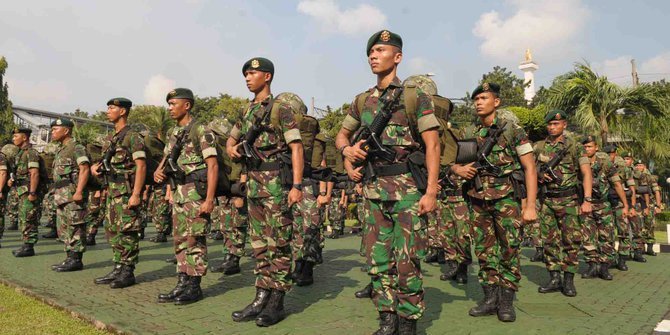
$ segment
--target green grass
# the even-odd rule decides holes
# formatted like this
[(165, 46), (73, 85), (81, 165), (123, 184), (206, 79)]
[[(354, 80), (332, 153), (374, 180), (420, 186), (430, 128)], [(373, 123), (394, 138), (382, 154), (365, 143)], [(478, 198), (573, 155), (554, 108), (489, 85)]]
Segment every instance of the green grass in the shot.
[(36, 334), (110, 334), (96, 329), (92, 325), (82, 320), (74, 318), (66, 312), (55, 308), (6, 286), (0, 284), (0, 327), (3, 335), (18, 334), (16, 335)]

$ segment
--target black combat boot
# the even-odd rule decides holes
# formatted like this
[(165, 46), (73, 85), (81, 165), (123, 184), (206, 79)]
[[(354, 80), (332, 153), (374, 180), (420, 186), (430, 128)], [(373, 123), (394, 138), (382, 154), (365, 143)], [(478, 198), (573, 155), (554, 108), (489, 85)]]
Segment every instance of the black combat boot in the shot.
[(292, 272), (291, 273), (291, 277), (294, 282), (298, 280), (299, 280), (302, 275), (302, 270), (304, 265), (304, 261), (301, 259), (302, 260), (297, 260), (295, 261), (295, 265)]
[(549, 271), (550, 279), (550, 280), (545, 286), (541, 286), (538, 288), (538, 292), (541, 293), (549, 293), (561, 291), (563, 287), (563, 283), (562, 283), (560, 275), (560, 271)]
[(372, 335), (398, 335), (399, 322), (397, 314), (394, 312), (379, 312), (379, 329)]
[(182, 293), (177, 296), (174, 300), (176, 305), (185, 305), (200, 301), (203, 297), (201, 286), (200, 287), (202, 276), (186, 276), (188, 277)]
[(51, 239), (58, 238), (57, 230), (56, 227), (48, 227), (51, 229), (46, 233), (41, 236), (46, 239)]
[(139, 236), (140, 240), (144, 240), (145, 236), (145, 228), (141, 228), (139, 232)]
[(398, 334), (401, 335), (416, 335), (417, 333), (417, 320), (415, 319), (408, 319), (400, 317), (399, 318), (399, 329)]
[(446, 262), (446, 254), (444, 249), (440, 248), (438, 251), (438, 253), (437, 260), (438, 264), (445, 264)]
[(499, 292), (498, 294), (499, 286), (497, 285), (486, 285), (482, 286), (484, 293), (484, 298), (474, 307), (469, 310), (469, 315), (475, 317), (490, 315), (495, 314), (498, 308), (498, 304)]
[(624, 256), (620, 255), (619, 254), (617, 263), (616, 268), (621, 271), (628, 271), (628, 267), (626, 264), (626, 260), (627, 256)]
[(90, 234), (86, 236), (86, 246), (92, 246), (96, 245), (96, 241), (95, 236), (96, 235)]
[(609, 264), (607, 263), (603, 263), (599, 264), (599, 270), (598, 275), (601, 279), (606, 280), (612, 280), (613, 278), (613, 276), (609, 273), (608, 268), (609, 270)]
[(188, 274), (181, 272), (178, 275), (178, 282), (176, 286), (168, 293), (162, 293), (158, 295), (158, 302), (160, 303), (173, 302), (184, 290), (188, 280)]
[(172, 224), (169, 224), (164, 228), (163, 232), (166, 237), (169, 236), (173, 235), (172, 234), (173, 229)]
[(110, 283), (110, 287), (114, 289), (117, 288), (123, 288), (131, 286), (135, 284), (136, 282), (134, 274), (134, 270), (135, 266), (133, 265), (122, 265), (121, 271), (117, 277)]
[(16, 222), (10, 223), (10, 224), (6, 229), (6, 230), (11, 231), (17, 231), (18, 229), (18, 222), (14, 221)]
[(344, 227), (340, 227), (342, 228), (333, 229), (330, 234), (326, 236), (327, 238), (332, 239), (338, 239), (342, 234), (343, 236)]
[(536, 247), (536, 253), (531, 257), (530, 261), (533, 262), (543, 262), (544, 258), (544, 254), (543, 247)]
[(569, 272), (565, 271), (564, 274), (563, 288), (562, 291), (563, 295), (570, 297), (575, 297), (577, 294), (576, 289), (574, 285), (574, 273)]
[(176, 255), (175, 255), (170, 258), (165, 259), (165, 262), (168, 263), (177, 264), (177, 260)]
[(456, 274), (459, 268), (459, 267), (458, 263), (454, 260), (447, 260), (445, 266), (444, 270), (441, 276), (440, 275), (440, 280), (444, 281), (451, 280), (455, 279)]
[(57, 268), (62, 266), (67, 263), (71, 256), (69, 252), (66, 253), (66, 257), (61, 263), (53, 264), (51, 267), (51, 269), (55, 271)]
[(260, 327), (267, 327), (276, 324), (285, 318), (284, 305), (284, 300), (285, 292), (280, 290), (272, 289), (271, 293), (267, 303), (261, 312), (256, 319), (256, 325)]
[(432, 263), (436, 263), (438, 260), (438, 249), (436, 248), (430, 248), (428, 254), (425, 256), (424, 261), (424, 262), (429, 264)]
[(95, 284), (108, 284), (112, 282), (120, 273), (121, 272), (122, 264), (116, 262), (112, 271), (106, 275), (102, 277), (96, 278), (94, 281)]
[(167, 242), (167, 238), (166, 237), (162, 232), (158, 232), (154, 237), (150, 238), (150, 241), (156, 243), (160, 243)]
[(33, 244), (24, 243), (24, 245), (20, 248), (13, 251), (12, 252), (15, 257), (27, 257), (34, 256), (35, 254)]
[(367, 284), (364, 288), (360, 290), (355, 292), (355, 297), (360, 299), (365, 298), (371, 298), (373, 289), (372, 283)]
[(316, 263), (308, 261), (302, 261), (304, 262), (302, 270), (302, 275), (298, 277), (296, 281), (296, 285), (299, 286), (307, 286), (312, 285), (314, 281), (313, 274), (313, 269)]
[(653, 243), (647, 243), (647, 245), (646, 254), (650, 256), (656, 256), (657, 254), (653, 249)]
[(261, 288), (257, 287), (257, 291), (254, 300), (241, 311), (236, 311), (232, 313), (232, 317), (233, 321), (238, 322), (254, 320), (261, 312), (267, 303), (270, 297), (271, 290)]
[(209, 238), (213, 240), (223, 240), (224, 237), (222, 232), (220, 231), (222, 230), (215, 230), (210, 233)]
[(586, 271), (582, 274), (581, 278), (586, 279), (590, 279), (597, 278), (599, 275), (600, 270), (599, 269), (599, 264), (595, 262), (588, 262), (588, 267)]
[(641, 250), (635, 250), (633, 256), (632, 260), (638, 262), (640, 262), (644, 263), (648, 261), (644, 258), (643, 253)]
[(57, 272), (66, 272), (79, 271), (83, 269), (82, 254), (81, 252), (74, 252), (70, 251), (68, 257), (65, 262), (60, 266), (54, 269)]
[(514, 295), (515, 297), (515, 291), (509, 288), (501, 288), (500, 291), (499, 304), (497, 314), (499, 321), (506, 322), (515, 322), (516, 316), (515, 309), (513, 305)]
[(464, 262), (458, 265), (458, 269), (455, 276), (455, 281), (459, 284), (466, 284), (468, 280), (468, 264)]

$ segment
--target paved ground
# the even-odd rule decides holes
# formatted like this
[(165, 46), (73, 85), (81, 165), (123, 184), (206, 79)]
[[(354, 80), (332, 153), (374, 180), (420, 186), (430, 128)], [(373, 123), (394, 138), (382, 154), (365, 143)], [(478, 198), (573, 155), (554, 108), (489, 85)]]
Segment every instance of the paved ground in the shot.
[[(114, 330), (140, 334), (204, 334), (215, 333), (238, 334), (371, 334), (376, 328), (376, 313), (369, 301), (354, 299), (353, 292), (367, 283), (367, 276), (359, 270), (362, 260), (356, 252), (359, 240), (355, 237), (327, 241), (327, 249), (324, 254), (325, 263), (316, 269), (317, 283), (307, 288), (296, 287), (286, 298), (289, 317), (277, 326), (267, 329), (257, 328), (254, 323), (236, 323), (231, 321), (229, 313), (246, 305), (254, 296), (251, 260), (245, 258), (242, 265), (243, 273), (219, 281), (219, 274), (211, 273), (202, 281), (206, 299), (198, 303), (183, 307), (156, 303), (156, 295), (172, 288), (175, 283), (174, 266), (163, 262), (171, 253), (171, 243), (155, 244), (144, 240), (136, 273), (139, 284), (123, 290), (113, 290), (106, 286), (93, 285), (93, 279), (109, 272), (111, 254), (105, 241), (91, 248), (84, 256), (85, 271), (74, 273), (55, 273), (48, 268), (64, 258), (61, 245), (53, 240), (41, 240), (37, 246), (37, 256), (23, 259), (14, 258), (10, 251), (20, 245), (18, 232), (7, 231), (0, 250), (0, 279), (7, 284), (21, 287), (46, 301)], [(495, 317), (471, 318), (466, 312), (482, 296), (471, 266), (469, 284), (461, 286), (439, 281), (439, 267), (426, 266), (426, 297), (428, 308), (426, 315), (419, 323), (419, 331), (429, 334), (650, 334), (670, 308), (670, 254), (650, 258), (647, 264), (630, 263), (631, 270), (625, 273), (614, 270), (615, 281), (576, 279), (578, 297), (569, 299), (559, 294), (541, 295), (537, 293), (537, 285), (546, 279), (544, 268), (527, 260), (533, 251), (524, 248), (522, 262), (522, 286), (517, 298), (517, 322), (510, 324), (499, 323)], [(212, 258), (218, 262), (222, 256), (222, 246), (217, 242), (211, 246)]]

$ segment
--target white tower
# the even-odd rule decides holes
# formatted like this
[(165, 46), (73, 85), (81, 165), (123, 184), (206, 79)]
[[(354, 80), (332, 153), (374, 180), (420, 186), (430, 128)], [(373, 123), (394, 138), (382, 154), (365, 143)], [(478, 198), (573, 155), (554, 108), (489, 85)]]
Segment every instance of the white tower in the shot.
[(539, 67), (532, 59), (532, 55), (529, 48), (527, 49), (525, 55), (525, 60), (520, 64), (519, 69), (524, 72), (524, 83), (526, 84), (530, 83), (524, 90), (524, 98), (529, 105), (536, 94), (535, 88), (534, 73)]

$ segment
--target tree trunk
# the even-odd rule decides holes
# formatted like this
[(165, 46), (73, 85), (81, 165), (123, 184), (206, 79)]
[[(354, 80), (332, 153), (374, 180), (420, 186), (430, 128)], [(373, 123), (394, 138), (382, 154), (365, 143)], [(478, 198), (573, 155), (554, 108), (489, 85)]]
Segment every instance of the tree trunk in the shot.
[(601, 113), (600, 118), (601, 138), (601, 145), (604, 147), (607, 143), (607, 139), (609, 131), (609, 130), (605, 113)]

